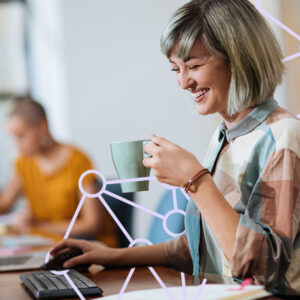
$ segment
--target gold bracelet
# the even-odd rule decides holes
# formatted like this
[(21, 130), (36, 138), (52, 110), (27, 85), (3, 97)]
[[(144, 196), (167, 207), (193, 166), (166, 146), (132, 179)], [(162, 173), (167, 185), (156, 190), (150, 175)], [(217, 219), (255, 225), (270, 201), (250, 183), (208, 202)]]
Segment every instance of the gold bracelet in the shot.
[(210, 174), (209, 170), (205, 168), (203, 169), (196, 174), (193, 178), (188, 180), (189, 181), (182, 186), (185, 190), (187, 194), (190, 190), (191, 185), (201, 178), (202, 176), (206, 174)]

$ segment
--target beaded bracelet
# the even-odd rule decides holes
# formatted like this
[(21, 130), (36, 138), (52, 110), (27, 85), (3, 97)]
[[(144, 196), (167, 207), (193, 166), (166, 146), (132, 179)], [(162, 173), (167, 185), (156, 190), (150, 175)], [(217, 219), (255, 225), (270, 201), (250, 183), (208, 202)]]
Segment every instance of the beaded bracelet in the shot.
[(185, 190), (187, 194), (190, 190), (191, 185), (201, 178), (202, 176), (206, 174), (210, 174), (209, 170), (205, 168), (203, 169), (196, 174), (193, 178), (188, 180), (189, 181), (182, 186)]

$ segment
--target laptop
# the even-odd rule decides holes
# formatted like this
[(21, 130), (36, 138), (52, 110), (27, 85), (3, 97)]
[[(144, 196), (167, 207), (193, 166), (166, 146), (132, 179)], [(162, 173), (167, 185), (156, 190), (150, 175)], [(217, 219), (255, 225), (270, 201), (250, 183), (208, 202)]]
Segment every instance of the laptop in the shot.
[(17, 254), (9, 256), (1, 256), (0, 259), (0, 272), (13, 271), (26, 270), (39, 269), (44, 262), (46, 257), (47, 251), (37, 251), (39, 252), (34, 252), (22, 254)]

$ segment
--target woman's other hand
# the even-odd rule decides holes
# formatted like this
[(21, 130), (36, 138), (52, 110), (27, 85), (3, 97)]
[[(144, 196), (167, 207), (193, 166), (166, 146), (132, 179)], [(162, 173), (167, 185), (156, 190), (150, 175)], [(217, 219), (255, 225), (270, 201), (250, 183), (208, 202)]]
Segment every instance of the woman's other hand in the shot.
[(9, 226), (9, 230), (14, 233), (20, 234), (24, 234), (29, 233), (36, 224), (37, 220), (35, 219), (31, 210), (29, 207), (26, 207), (25, 210), (19, 213), (16, 213), (15, 217), (14, 218), (14, 222)]
[(61, 253), (66, 252), (73, 248), (80, 249), (83, 253), (83, 254), (75, 257), (68, 260), (63, 264), (64, 268), (70, 268), (76, 265), (81, 264), (89, 264), (110, 265), (111, 260), (114, 258), (114, 251), (117, 249), (111, 248), (100, 242), (94, 242), (83, 240), (69, 239), (65, 239), (60, 242), (51, 250), (50, 255), (55, 256)]
[(119, 267), (142, 266), (155, 265), (166, 266), (167, 258), (166, 260), (164, 243), (157, 244), (149, 246), (144, 246), (124, 248), (111, 248), (100, 242), (92, 242), (83, 240), (65, 239), (57, 244), (50, 252), (51, 255), (55, 256), (61, 253), (66, 252), (73, 248), (79, 249), (84, 253), (65, 262), (64, 267), (69, 268), (79, 264), (97, 264), (109, 267)]
[(144, 158), (143, 163), (146, 167), (150, 167), (154, 170), (154, 174), (160, 182), (166, 183), (175, 186), (181, 186), (184, 184), (203, 168), (196, 157), (191, 153), (177, 145), (172, 143), (164, 138), (158, 137), (152, 134), (150, 137), (153, 143), (149, 143), (144, 146), (144, 151), (153, 157)]

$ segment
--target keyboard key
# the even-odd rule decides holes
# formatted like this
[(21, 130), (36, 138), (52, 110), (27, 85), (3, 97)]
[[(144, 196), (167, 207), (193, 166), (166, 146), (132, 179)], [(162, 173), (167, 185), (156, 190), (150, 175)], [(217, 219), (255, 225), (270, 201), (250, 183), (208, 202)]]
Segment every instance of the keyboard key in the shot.
[(69, 274), (71, 279), (73, 280), (77, 280), (81, 282), (82, 282), (84, 288), (85, 287), (94, 287), (96, 286), (94, 282), (93, 282), (89, 279), (81, 274), (77, 272), (72, 272), (75, 270), (69, 270), (71, 271), (67, 274)]
[(57, 288), (62, 290), (65, 289), (70, 289), (71, 287), (70, 285), (63, 275), (58, 275), (52, 274), (49, 270), (47, 274), (47, 275), (50, 281), (51, 280), (54, 285), (58, 287)]
[(37, 278), (38, 276), (46, 286), (47, 289), (50, 290), (57, 290), (57, 286), (55, 286), (53, 282), (46, 276), (42, 273), (38, 274), (36, 274)]

